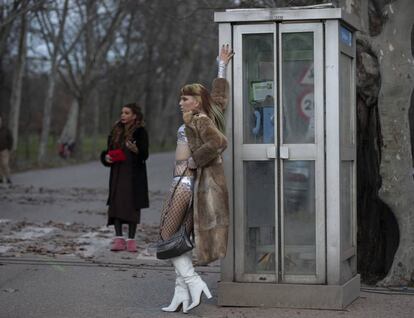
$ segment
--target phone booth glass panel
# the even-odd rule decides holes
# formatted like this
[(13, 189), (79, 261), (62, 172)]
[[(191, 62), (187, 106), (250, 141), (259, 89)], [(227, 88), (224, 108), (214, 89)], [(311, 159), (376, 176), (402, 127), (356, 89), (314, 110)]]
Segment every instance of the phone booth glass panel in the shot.
[(260, 305), (317, 308), (343, 308), (359, 295), (359, 277), (356, 271), (356, 227), (355, 188), (356, 184), (355, 109), (355, 33), (357, 26), (353, 18), (339, 9), (250, 9), (230, 10), (215, 13), (215, 19), (219, 24), (219, 45), (231, 43), (236, 54), (226, 71), (231, 87), (230, 105), (226, 115), (229, 145), (225, 158), (225, 167), (231, 197), (230, 234), (228, 253), (221, 265), (222, 280), (219, 284), (219, 305), (249, 306)]

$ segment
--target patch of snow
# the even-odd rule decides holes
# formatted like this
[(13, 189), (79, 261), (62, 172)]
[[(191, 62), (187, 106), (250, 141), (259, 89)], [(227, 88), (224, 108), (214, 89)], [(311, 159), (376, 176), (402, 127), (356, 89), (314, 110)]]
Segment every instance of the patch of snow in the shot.
[(141, 260), (156, 260), (156, 251), (154, 247), (150, 244), (145, 248), (141, 250), (139, 250), (139, 253), (136, 259)]
[(8, 245), (10, 246), (5, 245), (7, 246), (0, 246), (0, 254), (8, 252), (11, 248), (12, 250), (12, 246)]
[(40, 227), (29, 226), (22, 229), (22, 230), (18, 232), (14, 232), (14, 234), (9, 236), (5, 236), (8, 238), (16, 238), (25, 240), (29, 240), (39, 238), (47, 235), (57, 230), (56, 228), (50, 227), (40, 228), (42, 227)]
[(83, 235), (77, 239), (77, 243), (80, 244), (82, 249), (77, 251), (80, 255), (81, 254), (86, 257), (91, 257), (96, 255), (98, 251), (103, 250), (101, 249), (108, 250), (110, 245), (112, 238), (102, 237), (102, 234), (98, 232), (88, 232)]
[(154, 255), (146, 255), (145, 253), (141, 253), (135, 258), (138, 260), (157, 260), (156, 256)]

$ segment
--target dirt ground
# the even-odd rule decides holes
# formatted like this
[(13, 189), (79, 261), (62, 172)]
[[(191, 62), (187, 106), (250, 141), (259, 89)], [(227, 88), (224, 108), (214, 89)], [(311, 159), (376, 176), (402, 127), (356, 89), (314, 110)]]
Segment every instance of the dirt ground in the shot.
[[(0, 184), (0, 256), (22, 256), (28, 254), (56, 256), (54, 255), (75, 255), (82, 258), (93, 259), (104, 258), (108, 256), (108, 248), (114, 235), (112, 226), (106, 227), (106, 201), (108, 193), (108, 176), (109, 170), (96, 162), (82, 165), (26, 172), (13, 175), (13, 185)], [(168, 191), (171, 173), (170, 165), (172, 153), (154, 155), (148, 165), (148, 171), (151, 176), (149, 184), (151, 205), (149, 209), (143, 209), (141, 213), (142, 223), (138, 226), (137, 235), (137, 240), (140, 256), (155, 259), (151, 244), (157, 240), (160, 211), (164, 199)], [(132, 255), (123, 255), (123, 257), (132, 257)]]

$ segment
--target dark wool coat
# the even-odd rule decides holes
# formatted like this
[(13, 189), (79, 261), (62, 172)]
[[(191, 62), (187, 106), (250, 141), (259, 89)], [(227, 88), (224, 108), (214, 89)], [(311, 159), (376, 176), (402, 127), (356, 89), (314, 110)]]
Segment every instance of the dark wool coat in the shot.
[[(133, 137), (139, 150), (137, 154), (132, 153), (134, 159), (132, 163), (131, 185), (135, 192), (133, 197), (135, 208), (140, 209), (149, 207), (148, 187), (147, 176), (146, 161), (149, 155), (148, 148), (149, 144), (147, 130), (143, 127), (139, 127), (133, 132)], [(111, 149), (111, 135), (108, 138), (108, 149), (102, 152), (100, 158), (104, 166), (110, 167), (113, 165), (106, 162), (105, 157), (109, 149)], [(109, 184), (110, 185), (107, 205), (111, 205), (110, 199), (112, 179), (113, 179), (113, 169), (111, 168)]]
[[(197, 174), (194, 189), (194, 200), (193, 198), (194, 213), (195, 254), (199, 265), (207, 264), (226, 255), (229, 220), (228, 194), (222, 161), (221, 154), (225, 149), (227, 145), (227, 139), (216, 127), (212, 120), (207, 116), (203, 114), (185, 114), (184, 121), (186, 125), (185, 130), (192, 156), (197, 165)], [(224, 111), (227, 104), (228, 96), (228, 83), (225, 79), (219, 78), (214, 80), (211, 95), (215, 103)]]

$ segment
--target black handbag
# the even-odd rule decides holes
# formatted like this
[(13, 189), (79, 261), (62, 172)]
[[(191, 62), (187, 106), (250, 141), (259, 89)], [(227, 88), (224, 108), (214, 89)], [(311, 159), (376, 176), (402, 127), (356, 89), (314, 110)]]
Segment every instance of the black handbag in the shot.
[[(187, 208), (182, 224), (177, 232), (167, 240), (158, 240), (156, 247), (156, 255), (157, 259), (168, 259), (179, 256), (193, 249), (194, 247), (193, 243), (185, 227), (185, 222), (191, 210), (192, 202), (192, 197), (189, 204)], [(178, 181), (170, 198), (169, 206), (171, 203), (172, 199), (179, 184), (184, 174), (187, 169), (186, 168)]]
[(179, 256), (193, 249), (194, 246), (186, 230), (184, 225), (181, 225), (180, 229), (170, 238), (167, 240), (162, 240), (158, 242), (156, 255), (157, 259), (168, 259)]

